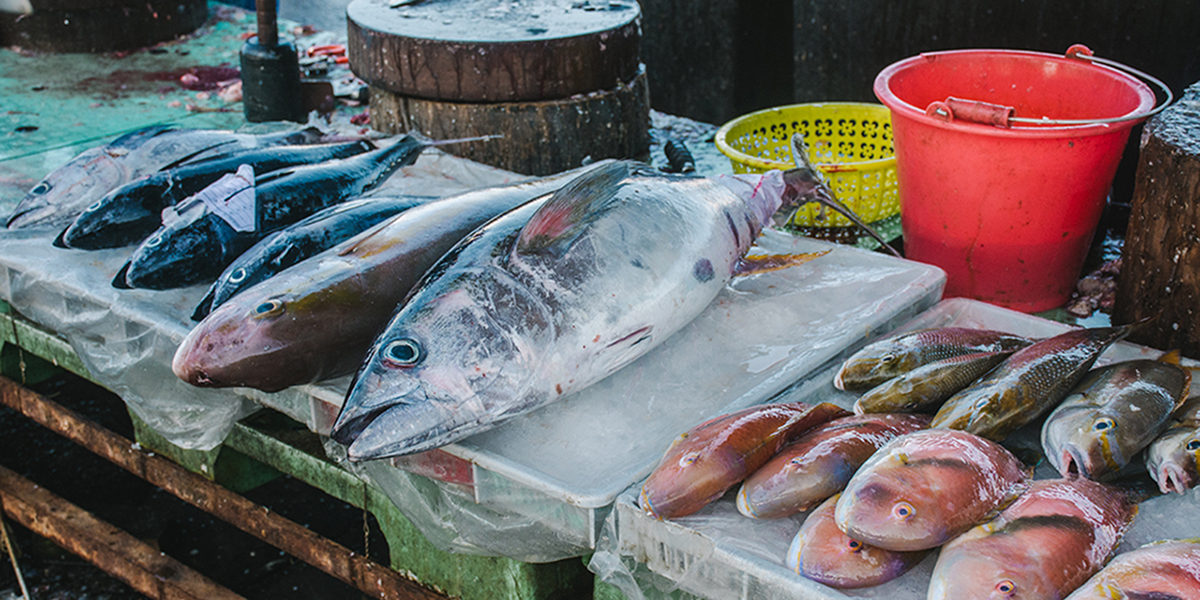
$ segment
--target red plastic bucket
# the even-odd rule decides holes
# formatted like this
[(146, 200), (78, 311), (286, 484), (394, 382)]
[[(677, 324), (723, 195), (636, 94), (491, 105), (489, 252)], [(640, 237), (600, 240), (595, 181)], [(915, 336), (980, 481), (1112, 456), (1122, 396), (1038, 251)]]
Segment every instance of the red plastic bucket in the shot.
[(1085, 58), (1070, 57), (1075, 47), (1065, 56), (1013, 50), (970, 50), (927, 53), (898, 62), (881, 71), (874, 83), (875, 95), (891, 110), (905, 256), (941, 267), (947, 274), (946, 297), (968, 297), (1031, 313), (1062, 306), (1069, 298), (1080, 273), (1131, 127), (1153, 113), (1155, 93), (1138, 79)]

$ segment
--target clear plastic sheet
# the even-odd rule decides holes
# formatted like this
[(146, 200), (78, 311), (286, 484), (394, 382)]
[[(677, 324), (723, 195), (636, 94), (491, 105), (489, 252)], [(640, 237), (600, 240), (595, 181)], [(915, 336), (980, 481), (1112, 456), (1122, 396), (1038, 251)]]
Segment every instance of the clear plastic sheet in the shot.
[[(238, 419), (248, 414), (270, 395), (247, 390), (217, 390), (194, 388), (177, 379), (169, 368), (175, 349), (191, 327), (190, 315), (207, 287), (202, 285), (168, 291), (120, 290), (111, 287), (111, 279), (128, 258), (131, 248), (91, 251), (60, 249), (51, 244), (60, 228), (13, 230), (0, 229), (0, 297), (9, 302), (20, 315), (67, 339), (95, 380), (120, 395), (136, 416), (180, 448), (207, 450), (219, 446)], [(414, 165), (406, 167), (373, 191), (371, 195), (402, 194), (440, 196), (484, 186), (510, 182), (524, 177), (452, 156), (433, 148), (426, 150)], [(308, 397), (289, 391), (276, 396), (285, 404), (285, 413), (308, 422), (310, 410)]]
[[(768, 230), (752, 252), (777, 254), (828, 251), (826, 255), (797, 267), (735, 278), (704, 312), (660, 346), (605, 379), (566, 398), (443, 449), (441, 458), (416, 456), (394, 464), (442, 479), (430, 486), (426, 477), (371, 463), (366, 467), (374, 480), (427, 537), (444, 550), (506, 556), (530, 562), (545, 562), (586, 554), (596, 547), (600, 527), (620, 492), (646, 475), (677, 434), (713, 415), (763, 402), (791, 388), (803, 388), (811, 375), (857, 348), (868, 336), (895, 328), (938, 301), (945, 276), (937, 269), (875, 253)], [(457, 472), (460, 484), (436, 471)], [(319, 413), (336, 414), (336, 406), (318, 409)]]
[[(740, 515), (735, 506), (736, 486), (722, 498), (691, 516), (661, 522), (649, 516), (638, 507), (639, 482), (620, 494), (601, 534), (589, 568), (603, 581), (618, 587), (631, 600), (662, 598), (680, 591), (706, 598), (741, 599), (801, 598), (821, 600), (852, 598), (887, 598), (891, 600), (925, 599), (937, 552), (897, 579), (875, 587), (856, 590), (839, 590), (799, 577), (784, 565), (786, 552), (805, 515), (773, 520), (753, 520)], [(1054, 336), (1070, 326), (976, 301), (958, 298), (947, 300), (900, 327), (897, 331), (946, 326), (990, 328), (1037, 337)], [(1153, 540), (1200, 536), (1200, 520), (1193, 518), (1200, 506), (1200, 490), (1192, 489), (1188, 493), (1153, 497), (1140, 503), (1138, 515), (1126, 534), (1118, 550), (1132, 549)], [(831, 383), (838, 365), (830, 365), (806, 385), (796, 387), (777, 401), (831, 402), (850, 409), (858, 394), (836, 390)], [(1157, 358), (1161, 351), (1120, 341), (1103, 354), (1096, 366), (1139, 358)], [(1039, 421), (1014, 433), (1005, 443), (1027, 461), (1033, 452), (1040, 452)], [(1038, 479), (1059, 477), (1052, 467), (1043, 460), (1033, 475)], [(1192, 394), (1200, 392), (1200, 382), (1193, 381)], [(1195, 366), (1197, 362), (1185, 359), (1184, 365)]]

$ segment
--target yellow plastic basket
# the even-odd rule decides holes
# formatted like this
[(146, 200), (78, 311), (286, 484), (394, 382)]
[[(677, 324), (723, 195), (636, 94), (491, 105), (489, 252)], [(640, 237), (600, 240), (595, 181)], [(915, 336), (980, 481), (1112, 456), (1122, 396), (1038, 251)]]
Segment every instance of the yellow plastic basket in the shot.
[[(715, 142), (719, 150), (729, 158), (735, 173), (759, 173), (774, 169), (786, 170), (793, 167), (790, 140), (794, 133), (801, 132), (809, 148), (809, 158), (824, 174), (837, 198), (869, 224), (899, 213), (894, 151), (889, 110), (883, 105), (863, 103), (809, 103), (771, 108), (741, 116), (723, 125), (716, 134)], [(791, 224), (801, 227), (846, 227), (853, 224), (834, 211), (810, 204), (797, 212)]]

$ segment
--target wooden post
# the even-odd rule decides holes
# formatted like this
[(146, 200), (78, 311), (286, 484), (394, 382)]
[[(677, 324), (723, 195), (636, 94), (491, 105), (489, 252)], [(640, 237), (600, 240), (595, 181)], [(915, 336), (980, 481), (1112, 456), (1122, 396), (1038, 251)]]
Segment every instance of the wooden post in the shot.
[(1200, 235), (1200, 86), (1199, 82), (1187, 89), (1181, 100), (1147, 123), (1143, 137), (1113, 316), (1113, 322), (1126, 323), (1148, 318), (1153, 319), (1130, 334), (1130, 340), (1164, 350), (1180, 349), (1185, 356), (1200, 357)]

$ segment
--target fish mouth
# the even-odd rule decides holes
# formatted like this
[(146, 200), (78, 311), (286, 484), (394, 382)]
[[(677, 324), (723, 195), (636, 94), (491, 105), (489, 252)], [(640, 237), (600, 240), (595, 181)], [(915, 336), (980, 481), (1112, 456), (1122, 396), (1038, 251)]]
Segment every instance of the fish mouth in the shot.
[(1164, 464), (1159, 467), (1157, 480), (1161, 492), (1165, 494), (1174, 492), (1181, 494), (1185, 493), (1194, 483), (1193, 479), (1185, 470), (1174, 464)]
[(1086, 462), (1077, 448), (1071, 447), (1064, 447), (1060, 455), (1060, 463), (1058, 467), (1058, 471), (1064, 478), (1068, 478), (1081, 476), (1087, 479), (1089, 472)]
[(340, 442), (338, 438), (349, 439), (354, 434), (348, 449), (348, 459), (357, 462), (414, 454), (442, 447), (466, 436), (472, 429), (461, 424), (456, 423), (449, 418), (453, 413), (442, 408), (435, 401), (422, 401), (411, 404), (396, 404), (376, 408), (360, 416), (356, 415), (344, 423), (336, 431), (334, 439)]

